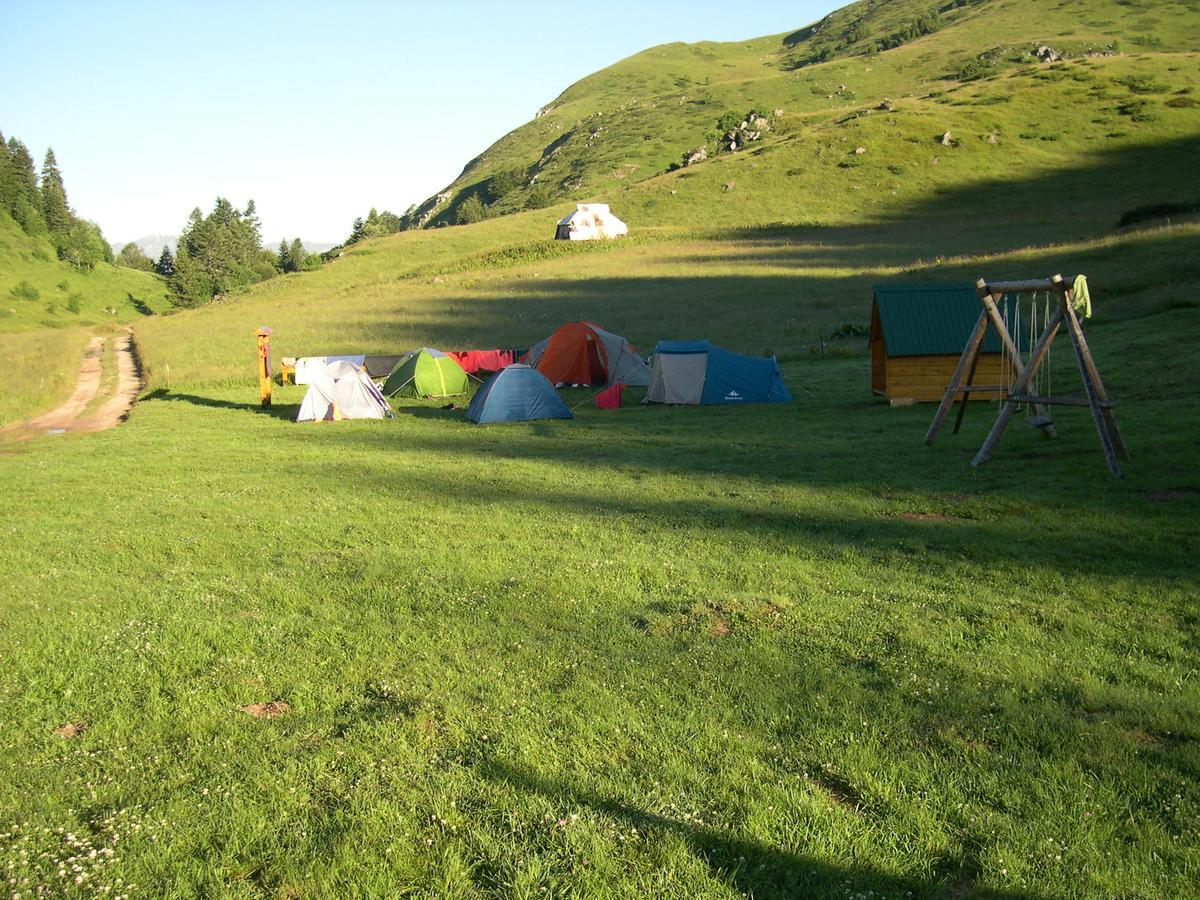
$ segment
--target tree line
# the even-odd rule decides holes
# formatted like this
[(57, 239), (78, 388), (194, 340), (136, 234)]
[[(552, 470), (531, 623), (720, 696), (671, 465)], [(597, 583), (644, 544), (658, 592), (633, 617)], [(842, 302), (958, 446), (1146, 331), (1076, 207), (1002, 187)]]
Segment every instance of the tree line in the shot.
[(97, 224), (79, 217), (69, 205), (63, 178), (52, 148), (48, 148), (39, 175), (32, 156), (24, 143), (15, 137), (6, 140), (0, 133), (0, 205), (27, 234), (38, 237), (47, 237), (52, 243), (59, 258), (78, 269), (90, 270), (99, 262), (113, 262), (112, 250)]

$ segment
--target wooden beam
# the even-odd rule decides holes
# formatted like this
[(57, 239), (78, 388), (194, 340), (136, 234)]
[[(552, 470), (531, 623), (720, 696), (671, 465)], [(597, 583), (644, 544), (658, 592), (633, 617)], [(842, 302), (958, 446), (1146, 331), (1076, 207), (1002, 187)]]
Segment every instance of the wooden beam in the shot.
[[(1038, 279), (1001, 282), (990, 282), (986, 285), (989, 293), (993, 294), (1016, 293), (1025, 293), (1035, 291), (1045, 291), (1055, 289), (1054, 277), (1048, 279)], [(1055, 277), (1061, 279), (1061, 274)]]
[[(1065, 396), (1058, 397), (1050, 396), (1024, 395), (1014, 395), (1007, 398), (1019, 403), (1026, 403), (1044, 405), (1058, 405), (1084, 407), (1091, 405), (1087, 397)], [(1098, 401), (1102, 409), (1112, 409), (1115, 405), (1112, 400)]]
[(988, 316), (986, 311), (980, 314), (969, 340), (957, 364), (924, 440), (925, 446), (930, 446), (936, 437), (959, 392), (959, 388), (965, 380), (968, 369), (973, 369), (985, 335), (988, 323)]

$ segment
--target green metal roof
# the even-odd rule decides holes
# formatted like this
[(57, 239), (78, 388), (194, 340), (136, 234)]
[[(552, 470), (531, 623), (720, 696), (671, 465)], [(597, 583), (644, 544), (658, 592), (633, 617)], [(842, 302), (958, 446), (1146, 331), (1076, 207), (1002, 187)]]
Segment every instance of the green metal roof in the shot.
[[(937, 284), (887, 284), (874, 286), (874, 300), (888, 356), (962, 354), (983, 307), (972, 283), (942, 283)], [(984, 337), (983, 352), (996, 353), (1001, 352), (1001, 343), (993, 328), (989, 328)], [(1028, 338), (1017, 342), (1023, 351), (1027, 348)]]

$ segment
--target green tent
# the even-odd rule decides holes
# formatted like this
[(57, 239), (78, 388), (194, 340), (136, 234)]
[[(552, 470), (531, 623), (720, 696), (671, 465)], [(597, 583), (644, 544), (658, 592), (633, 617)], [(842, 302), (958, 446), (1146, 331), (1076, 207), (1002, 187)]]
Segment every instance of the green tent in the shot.
[(382, 392), (387, 396), (425, 397), (438, 398), (468, 393), (468, 379), (466, 373), (456, 361), (440, 351), (429, 348), (422, 348), (405, 354), (397, 364), (383, 385)]

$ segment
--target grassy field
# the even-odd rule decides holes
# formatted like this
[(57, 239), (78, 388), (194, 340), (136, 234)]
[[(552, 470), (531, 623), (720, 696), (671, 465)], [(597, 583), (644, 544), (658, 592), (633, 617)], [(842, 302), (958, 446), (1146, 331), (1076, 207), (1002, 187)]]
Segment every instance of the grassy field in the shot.
[[(1009, 897), (1187, 895), (1197, 878), (1200, 796), (1196, 672), (1197, 411), (1178, 401), (1199, 358), (1176, 339), (1200, 328), (1190, 293), (1198, 226), (1184, 223), (1038, 248), (967, 252), (988, 238), (969, 230), (772, 229), (719, 239), (657, 240), (482, 270), (384, 277), (364, 259), (336, 305), (317, 275), (281, 281), (294, 293), (285, 305), (267, 284), (234, 304), (141, 322), (138, 331), (153, 383), (127, 424), (97, 436), (47, 439), (0, 457), (0, 516), (19, 526), (0, 546), (5, 571), (0, 692), (0, 849), (15, 889), (156, 896), (623, 896), (970, 895)], [(393, 421), (304, 427), (291, 423), (303, 389), (279, 389), (270, 414), (253, 406), (250, 329), (269, 313), (279, 354), (542, 335), (564, 317), (593, 316), (639, 340), (702, 334), (754, 353), (774, 345), (798, 401), (790, 405), (739, 409), (579, 408), (577, 421), (479, 429), (425, 403), (402, 405)], [(1108, 478), (1086, 413), (1062, 411), (1056, 443), (1015, 422), (991, 465), (968, 466), (996, 407), (974, 408), (959, 436), (920, 446), (931, 409), (892, 409), (869, 399), (862, 343), (834, 343), (824, 359), (807, 347), (834, 322), (866, 320), (873, 279), (1045, 274), (1089, 272), (1099, 308), (1088, 332), (1134, 457), (1122, 481)], [(288, 710), (258, 720), (240, 707), (280, 700)], [(1065, 348), (1053, 357), (1056, 384), (1067, 385), (1072, 365)], [(73, 739), (51, 733), (68, 722), (85, 728)], [(935, 263), (936, 247), (963, 252)]]
[[(1153, 391), (1162, 379), (1184, 379), (1196, 360), (1175, 357), (1171, 336), (1200, 326), (1195, 308), (1158, 314), (1158, 328), (1094, 329), (1096, 352), (1117, 397), (1134, 459), (1123, 482), (1106, 476), (1086, 415), (1063, 413), (1056, 445), (1016, 424), (989, 468), (967, 466), (995, 407), (977, 409), (960, 436), (920, 447), (929, 409), (894, 410), (865, 400), (861, 359), (794, 361), (785, 370), (801, 399), (791, 406), (750, 409), (580, 411), (578, 422), (481, 429), (415, 403), (390, 422), (302, 428), (290, 423), (301, 390), (283, 390), (271, 415), (252, 408), (247, 387), (151, 394), (121, 429), (1, 458), (3, 519), (20, 524), (20, 539), (6, 539), (0, 758), (3, 860), (18, 889), (40, 883), (88, 896), (107, 886), (137, 895), (322, 896), (407, 893), (426, 896), (833, 894), (1036, 896), (1183, 896), (1197, 878), (1198, 767), (1196, 670), (1197, 413)], [(257, 721), (238, 707), (274, 700), (291, 704), (281, 717)], [(67, 722), (87, 726), (75, 739), (50, 733)]]
[[(617, 182), (632, 239), (594, 247), (544, 241), (564, 206), (364, 242), (317, 271), (273, 279), (204, 309), (134, 318), (146, 391), (120, 428), (0, 444), (0, 880), (15, 897), (838, 897), (1195, 897), (1200, 879), (1200, 617), (1200, 410), (1189, 400), (1199, 361), (1198, 245), (1200, 120), (1189, 93), (1195, 84), (1195, 6), (1092, 0), (1081, 13), (1023, 3), (951, 5), (943, 30), (873, 57), (852, 41), (820, 66), (795, 68), (798, 57), (862, 21), (866, 36), (892, 33), (927, 4), (906, 0), (838, 12), (821, 31), (733, 44), (659, 47), (569, 89), (554, 109), (486, 152), (457, 187), (521, 159), (540, 132), (598, 114), (624, 122), (552, 155), (544, 172), (605, 193)], [(270, 411), (257, 407), (253, 329), (273, 326), (273, 356), (528, 345), (578, 318), (592, 319), (648, 349), (656, 339), (706, 337), (744, 353), (775, 353), (796, 401), (762, 407), (673, 409), (638, 405), (598, 412), (585, 391), (565, 391), (577, 419), (477, 428), (435, 402), (400, 401), (393, 420), (297, 426), (302, 387), (278, 388)], [(892, 408), (869, 394), (865, 340), (830, 336), (868, 323), (873, 283), (1043, 277), (1087, 273), (1097, 310), (1085, 329), (1132, 455), (1120, 480), (1109, 477), (1086, 410), (1056, 408), (1056, 441), (1015, 419), (988, 466), (970, 467), (997, 405), (972, 404), (961, 432), (922, 446), (932, 407)], [(780, 126), (761, 148), (666, 175), (643, 171), (675, 157), (640, 132), (651, 119), (680, 141), (729, 102), (784, 105)], [(15, 372), (0, 418), (28, 411), (72, 377), (88, 332), (29, 319), (0, 343)], [(943, 75), (997, 44), (1024, 52), (1032, 21), (1077, 58), (1041, 68), (1000, 60), (992, 79), (964, 82)], [(1056, 392), (1077, 391), (1073, 357), (1063, 341), (1050, 358)], [(674, 91), (711, 102), (647, 118)], [(1175, 210), (1118, 228), (1125, 212), (1167, 201)], [(63, 360), (58, 383), (29, 381), (45, 358)], [(1124, 55), (1086, 58), (1084, 48), (1121, 37)], [(864, 113), (888, 95), (897, 109)]]

